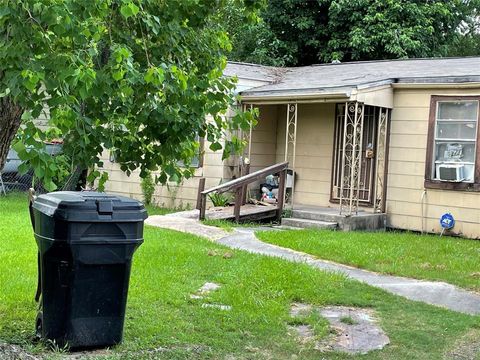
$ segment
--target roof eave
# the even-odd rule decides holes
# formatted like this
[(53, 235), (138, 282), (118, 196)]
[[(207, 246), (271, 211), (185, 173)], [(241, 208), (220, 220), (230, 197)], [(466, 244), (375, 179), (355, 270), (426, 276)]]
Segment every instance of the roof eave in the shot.
[(401, 82), (392, 84), (393, 89), (461, 89), (480, 88), (480, 81), (462, 82), (429, 82)]
[(257, 104), (266, 103), (285, 103), (294, 102), (298, 103), (307, 102), (331, 102), (348, 100), (350, 97), (350, 92), (336, 92), (334, 93), (299, 93), (265, 94), (261, 94), (241, 95), (241, 103), (253, 103)]

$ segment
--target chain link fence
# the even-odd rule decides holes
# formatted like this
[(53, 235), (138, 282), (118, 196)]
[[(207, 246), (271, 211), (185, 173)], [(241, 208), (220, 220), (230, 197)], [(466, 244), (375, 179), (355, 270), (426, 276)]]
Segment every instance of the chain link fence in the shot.
[[(40, 181), (35, 178), (33, 170), (29, 170), (26, 174), (20, 174), (18, 170), (21, 162), (16, 152), (12, 149), (8, 154), (6, 163), (0, 174), (0, 196), (3, 196), (13, 192), (25, 192), (34, 187), (36, 193), (40, 194), (48, 192)], [(61, 186), (58, 190), (81, 190), (85, 184), (86, 174), (86, 170), (76, 167), (75, 169)], [(51, 146), (51, 153), (54, 155), (61, 151), (61, 145), (56, 144)]]

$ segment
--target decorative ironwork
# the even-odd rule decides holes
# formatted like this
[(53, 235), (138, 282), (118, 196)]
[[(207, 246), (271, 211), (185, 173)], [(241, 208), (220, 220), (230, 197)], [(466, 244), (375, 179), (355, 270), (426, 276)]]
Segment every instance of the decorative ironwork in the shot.
[[(250, 122), (249, 130), (247, 131), (239, 130), (239, 137), (246, 145), (243, 152), (242, 164), (243, 164), (245, 159), (248, 159), (249, 163), (251, 161), (252, 139), (252, 133), (253, 129), (252, 122)], [(251, 111), (253, 110), (253, 104), (244, 104), (243, 106), (243, 110), (244, 112), (248, 110)]]
[[(375, 175), (377, 132), (377, 128), (378, 112), (381, 108), (365, 105), (363, 111), (363, 133), (361, 155), (360, 159), (361, 163), (360, 182), (359, 180), (360, 187), (358, 195), (359, 204), (373, 205)], [(345, 110), (345, 103), (337, 104), (336, 111), (334, 150), (334, 155), (332, 192), (331, 194), (333, 200), (340, 200), (340, 190), (342, 181), (341, 174), (342, 170), (343, 146), (343, 137)], [(349, 127), (349, 131), (353, 131), (353, 127)]]
[(357, 102), (347, 102), (345, 105), (345, 111), (342, 148), (342, 157), (340, 193), (340, 214), (350, 215), (358, 213), (359, 194), (362, 162), (361, 160), (362, 156), (363, 125), (364, 115), (364, 104)]
[[(297, 125), (297, 121), (298, 107), (297, 103), (287, 104), (286, 122), (285, 145), (285, 155), (284, 160), (290, 164), (289, 168), (294, 171), (295, 167), (296, 147)], [(294, 180), (295, 176), (293, 175), (292, 181), (291, 192), (288, 201), (285, 201), (293, 208)]]
[(374, 195), (374, 212), (385, 212), (385, 198), (384, 200), (386, 177), (386, 158), (389, 114), (389, 109), (384, 108), (380, 108), (377, 126), (377, 145), (376, 168), (375, 197)]

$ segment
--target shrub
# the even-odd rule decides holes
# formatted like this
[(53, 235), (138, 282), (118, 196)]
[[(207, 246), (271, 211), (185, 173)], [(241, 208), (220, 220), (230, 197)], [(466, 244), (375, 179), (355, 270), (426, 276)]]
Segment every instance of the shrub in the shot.
[(141, 179), (141, 187), (143, 196), (143, 200), (146, 205), (150, 205), (152, 203), (152, 199), (155, 189), (155, 184), (152, 175), (149, 171), (146, 176)]
[(231, 197), (225, 194), (217, 193), (213, 193), (209, 195), (209, 198), (212, 202), (214, 206), (228, 206), (231, 199)]

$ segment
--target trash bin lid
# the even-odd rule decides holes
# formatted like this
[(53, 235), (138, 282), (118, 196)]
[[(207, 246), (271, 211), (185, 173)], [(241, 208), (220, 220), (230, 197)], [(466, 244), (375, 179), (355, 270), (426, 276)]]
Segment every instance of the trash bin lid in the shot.
[(110, 194), (98, 192), (88, 191), (77, 192), (73, 191), (61, 191), (38, 195), (33, 204), (34, 209), (48, 216), (68, 221), (81, 222), (112, 221), (133, 222), (143, 221), (147, 217), (147, 213), (142, 203), (136, 200), (126, 197)]

